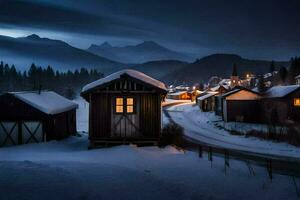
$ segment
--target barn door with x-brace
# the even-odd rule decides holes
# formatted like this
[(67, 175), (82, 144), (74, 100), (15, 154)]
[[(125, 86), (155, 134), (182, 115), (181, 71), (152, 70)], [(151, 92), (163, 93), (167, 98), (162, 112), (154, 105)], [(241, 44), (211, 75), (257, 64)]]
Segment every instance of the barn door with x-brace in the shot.
[(7, 146), (9, 146), (21, 144), (34, 143), (43, 142), (44, 140), (44, 135), (42, 127), (42, 123), (38, 121), (9, 121), (11, 122), (4, 121), (0, 121), (0, 147)]
[(44, 139), (42, 127), (42, 123), (38, 121), (26, 121), (22, 123), (22, 143), (25, 144), (30, 143), (34, 143), (43, 142)]
[(139, 126), (139, 108), (138, 110), (139, 103), (137, 98), (136, 97), (128, 96), (118, 96), (113, 98), (114, 103), (113, 104), (111, 126), (112, 133), (112, 137), (123, 137), (121, 138), (130, 137), (128, 138), (137, 137), (140, 135)]
[(8, 146), (17, 145), (18, 143), (18, 123), (16, 122), (6, 122), (0, 121), (0, 147), (4, 146)]

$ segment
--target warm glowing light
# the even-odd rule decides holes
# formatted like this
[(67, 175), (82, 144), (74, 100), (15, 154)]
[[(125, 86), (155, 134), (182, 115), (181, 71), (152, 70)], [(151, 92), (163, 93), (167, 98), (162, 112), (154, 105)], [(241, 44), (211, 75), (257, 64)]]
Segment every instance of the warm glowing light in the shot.
[(123, 113), (123, 98), (116, 98), (116, 113)]
[(294, 106), (300, 106), (300, 98), (295, 98), (294, 101)]
[(134, 102), (133, 98), (126, 98), (126, 104), (127, 102), (126, 111), (128, 113), (133, 113), (133, 106)]
[(197, 87), (193, 86), (193, 90), (197, 89), (195, 88)]

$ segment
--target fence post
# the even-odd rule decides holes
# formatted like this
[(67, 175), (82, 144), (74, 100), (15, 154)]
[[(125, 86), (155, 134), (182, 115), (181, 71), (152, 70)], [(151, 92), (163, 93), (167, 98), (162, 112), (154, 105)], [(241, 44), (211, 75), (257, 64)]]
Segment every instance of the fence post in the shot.
[(203, 155), (202, 151), (202, 147), (203, 146), (199, 145), (198, 150), (198, 154), (201, 159), (202, 157), (202, 153)]

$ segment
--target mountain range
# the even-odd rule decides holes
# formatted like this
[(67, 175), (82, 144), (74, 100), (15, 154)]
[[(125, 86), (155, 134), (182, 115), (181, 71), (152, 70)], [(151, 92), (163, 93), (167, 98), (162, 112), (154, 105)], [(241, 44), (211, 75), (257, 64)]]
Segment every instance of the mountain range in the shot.
[[(175, 82), (180, 83), (184, 82), (190, 84), (209, 81), (207, 80), (213, 76), (218, 76), (224, 78), (230, 78), (234, 64), (236, 64), (239, 77), (248, 73), (259, 74), (263, 74), (269, 72), (271, 61), (259, 60), (254, 60), (243, 58), (241, 56), (233, 54), (214, 54), (202, 58), (197, 60), (167, 74), (163, 77), (161, 79), (168, 83), (173, 83)], [(290, 62), (282, 61), (280, 62), (274, 62), (277, 69), (282, 66), (288, 67)]]
[(33, 34), (26, 37), (22, 37), (16, 38), (4, 36), (0, 36), (0, 59), (8, 63), (15, 64), (18, 68), (22, 69), (26, 69), (33, 62), (39, 65), (45, 66), (50, 65), (58, 69), (64, 70), (69, 69), (73, 69), (83, 67), (92, 68), (96, 68), (103, 72), (111, 72), (125, 67), (124, 63), (121, 63), (99, 56), (93, 54), (84, 50), (74, 47), (70, 45), (65, 42), (58, 40), (54, 40), (46, 38), (42, 38), (37, 35)]
[[(234, 54), (215, 54), (204, 57), (193, 62), (186, 62), (186, 55), (163, 47), (154, 42), (144, 42), (135, 46), (117, 47), (113, 47), (109, 44), (105, 43), (99, 46), (93, 45), (87, 50), (76, 48), (63, 41), (38, 37), (40, 36), (34, 34), (26, 37), (22, 37), (16, 38), (4, 36), (0, 36), (0, 59), (6, 63), (15, 65), (18, 69), (27, 69), (33, 62), (39, 66), (45, 67), (49, 65), (59, 70), (76, 69), (83, 67), (96, 69), (106, 75), (124, 68), (132, 68), (143, 72), (167, 83), (172, 83), (176, 82), (179, 84), (183, 82), (189, 83), (206, 82), (211, 76), (230, 77), (232, 70), (233, 63), (237, 64), (238, 73), (241, 75), (246, 72), (251, 72), (256, 74), (260, 74), (268, 72), (271, 61), (246, 59)], [(92, 49), (110, 49), (110, 51), (104, 51), (103, 54), (92, 52)], [(276, 67), (283, 66), (287, 67), (289, 62), (275, 62)], [(142, 64), (137, 62), (147, 61)], [(128, 62), (118, 62), (122, 60)], [(150, 59), (154, 60), (148, 61)]]
[(157, 60), (174, 60), (191, 61), (195, 59), (187, 54), (178, 52), (167, 48), (160, 45), (155, 42), (151, 41), (145, 41), (141, 43), (136, 45), (132, 45), (120, 47), (113, 46), (107, 42), (102, 43), (104, 44), (98, 45), (93, 44), (86, 50), (97, 55), (105, 57), (119, 62), (126, 63), (142, 63)]

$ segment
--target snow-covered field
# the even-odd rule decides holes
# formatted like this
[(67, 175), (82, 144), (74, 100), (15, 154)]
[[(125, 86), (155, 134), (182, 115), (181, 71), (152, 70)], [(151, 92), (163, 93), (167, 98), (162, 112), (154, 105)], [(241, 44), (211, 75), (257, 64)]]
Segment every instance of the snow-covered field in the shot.
[[(167, 109), (170, 115), (175, 122), (184, 127), (185, 131), (185, 135), (208, 144), (219, 147), (249, 152), (274, 156), (286, 157), (300, 159), (300, 148), (290, 145), (286, 143), (278, 143), (270, 141), (262, 140), (258, 138), (241, 136), (231, 134), (227, 131), (221, 128), (216, 127), (216, 123), (220, 125), (220, 123), (227, 128), (231, 126), (231, 128), (239, 128), (244, 131), (249, 130), (253, 128), (253, 126), (248, 124), (244, 124), (244, 128), (241, 122), (238, 127), (233, 127), (235, 123), (225, 123), (221, 121), (221, 117), (216, 116), (213, 112), (201, 112), (198, 106), (192, 103), (186, 103), (184, 104), (172, 106)], [(260, 130), (263, 130), (264, 126), (263, 125), (255, 127)]]
[[(0, 148), (0, 199), (78, 199), (196, 199), (281, 199), (297, 199), (296, 189), (292, 177), (274, 174), (273, 181), (269, 179), (266, 169), (252, 164), (253, 173), (249, 171), (249, 167), (244, 161), (230, 160), (230, 168), (224, 169), (224, 159), (220, 157), (213, 157), (213, 161), (209, 162), (205, 153), (203, 158), (199, 158), (195, 152), (185, 151), (179, 151), (172, 147), (161, 149), (157, 147), (147, 147), (139, 148), (132, 146), (120, 146), (87, 151), (88, 140), (86, 134), (81, 137), (72, 137), (62, 141), (54, 141), (42, 144), (32, 144), (15, 147)], [(300, 181), (297, 177), (295, 182), (300, 186)]]
[[(251, 165), (247, 162), (229, 159), (229, 167), (225, 167), (223, 157), (213, 156), (212, 162), (208, 161), (208, 155), (204, 153), (201, 159), (196, 152), (188, 151), (180, 151), (170, 146), (162, 149), (154, 147), (119, 146), (93, 150), (88, 150), (88, 135), (83, 132), (81, 137), (73, 137), (60, 141), (53, 141), (46, 143), (33, 144), (4, 148), (0, 148), (0, 199), (36, 200), (69, 199), (87, 200), (91, 199), (141, 199), (145, 200), (149, 199), (195, 199), (270, 199), (274, 200), (291, 199), (297, 199), (297, 190), (300, 185), (300, 178), (277, 174), (272, 174), (274, 179), (270, 180), (266, 168), (256, 165)], [(80, 99), (75, 101), (79, 103), (78, 118), (78, 130), (87, 132), (88, 106)], [(177, 107), (177, 109), (182, 108), (189, 112), (195, 112), (192, 107)], [(186, 122), (195, 129), (200, 129), (192, 122)], [(196, 118), (205, 122), (205, 118)], [(209, 124), (203, 127), (206, 129)], [(181, 116), (177, 121), (181, 118), (187, 116)]]

